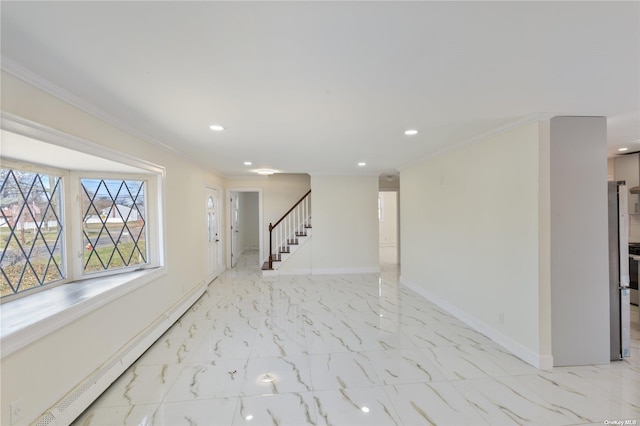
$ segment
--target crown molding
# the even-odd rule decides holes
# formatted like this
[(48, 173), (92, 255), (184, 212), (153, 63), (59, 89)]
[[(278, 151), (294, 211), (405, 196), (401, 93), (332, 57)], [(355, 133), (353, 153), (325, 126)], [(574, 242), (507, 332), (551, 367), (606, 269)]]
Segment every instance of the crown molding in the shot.
[(44, 77), (34, 72), (18, 62), (4, 56), (0, 57), (0, 69), (25, 82), (51, 95), (76, 108), (101, 120), (143, 141), (169, 152), (203, 168), (217, 175), (221, 175), (218, 171), (212, 170), (207, 164), (172, 147), (142, 132), (110, 114), (93, 104), (65, 89), (57, 85)]
[(513, 121), (483, 133), (481, 133), (473, 137), (453, 144), (422, 157), (418, 158), (407, 163), (398, 168), (402, 171), (431, 159), (438, 157), (446, 153), (460, 148), (466, 145), (469, 145), (506, 132), (534, 122), (544, 121), (549, 120), (554, 117), (562, 114), (552, 113), (535, 113)]
[(224, 178), (226, 180), (267, 180), (269, 176), (265, 175), (261, 175), (254, 173), (250, 174), (252, 175), (225, 175)]

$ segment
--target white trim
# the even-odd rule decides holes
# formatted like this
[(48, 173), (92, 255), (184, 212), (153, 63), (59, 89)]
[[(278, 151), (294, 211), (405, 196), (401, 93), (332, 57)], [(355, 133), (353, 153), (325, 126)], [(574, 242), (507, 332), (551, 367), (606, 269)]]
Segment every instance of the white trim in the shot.
[[(73, 171), (70, 172), (67, 197), (70, 203), (68, 207), (66, 218), (66, 228), (70, 233), (70, 237), (67, 243), (68, 256), (67, 261), (69, 278), (73, 280), (82, 280), (97, 277), (118, 274), (125, 270), (156, 268), (164, 264), (164, 259), (161, 255), (162, 250), (159, 244), (161, 232), (158, 219), (160, 213), (156, 210), (163, 195), (158, 191), (160, 175), (122, 173)], [(82, 227), (78, 225), (83, 223), (82, 196), (75, 196), (83, 193), (81, 179), (130, 180), (136, 180), (144, 182), (144, 195), (145, 207), (144, 218), (146, 230), (147, 263), (120, 269), (107, 269), (102, 271), (84, 272), (84, 252)]]
[(475, 143), (505, 132), (518, 128), (531, 123), (550, 119), (559, 114), (553, 113), (536, 113), (521, 118), (470, 138), (459, 142), (450, 144), (443, 148), (435, 151), (425, 156), (412, 160), (398, 168), (401, 172), (402, 171), (433, 158), (438, 157), (448, 152), (458, 149), (463, 146)]
[[(274, 272), (276, 272), (276, 275), (311, 275), (312, 273), (312, 269), (310, 268), (299, 268), (295, 269), (278, 269), (273, 271)], [(265, 272), (272, 272), (272, 271), (262, 271)]]
[(110, 359), (88, 377), (77, 385), (44, 413), (33, 424), (70, 424), (87, 408), (131, 365), (167, 330), (205, 293), (207, 286), (204, 282), (200, 282), (197, 286), (159, 317), (134, 340), (111, 356)]
[[(231, 199), (231, 192), (258, 192), (258, 198), (259, 207), (258, 211), (259, 219), (258, 217), (259, 251), (259, 255), (258, 264), (261, 268), (264, 257), (264, 226), (265, 226), (263, 218), (263, 189), (259, 187), (251, 187), (247, 188), (226, 188), (226, 197), (225, 204), (227, 207), (225, 217), (227, 221), (225, 225), (228, 228), (232, 222), (231, 217), (231, 204), (226, 202)], [(225, 241), (226, 265), (227, 269), (231, 269), (231, 240), (232, 236), (229, 232), (229, 237)]]
[[(65, 230), (64, 240), (66, 277), (63, 282), (71, 282), (75, 280), (96, 279), (101, 276), (127, 274), (121, 270), (110, 270), (89, 274), (85, 274), (80, 260), (83, 252), (81, 225), (82, 221), (79, 194), (81, 194), (79, 177), (112, 178), (117, 179), (135, 178), (146, 182), (145, 196), (148, 258), (148, 263), (138, 267), (142, 269), (161, 267), (165, 265), (165, 253), (164, 240), (165, 224), (163, 220), (164, 210), (164, 201), (163, 186), (165, 175), (165, 167), (140, 159), (40, 124), (13, 114), (2, 112), (0, 127), (4, 130), (66, 149), (133, 167), (136, 173), (119, 171), (113, 172), (106, 171), (96, 172), (77, 170), (65, 170), (62, 183), (63, 197), (62, 219)], [(36, 159), (33, 165), (34, 170), (45, 166), (46, 159)], [(44, 285), (40, 291), (49, 290)]]
[(400, 275), (400, 283), (432, 302), (453, 316), (459, 319), (475, 330), (485, 335), (524, 361), (539, 369), (549, 369), (553, 367), (553, 357), (550, 355), (539, 354), (515, 341), (510, 337), (472, 316), (417, 284)]
[[(47, 291), (63, 292), (67, 286), (86, 286), (89, 290), (98, 283), (116, 282), (118, 285), (107, 290), (102, 294), (87, 298), (72, 306), (66, 307), (60, 311), (26, 324), (21, 324), (14, 329), (8, 329), (7, 321), (3, 321), (1, 336), (1, 346), (0, 359), (4, 358), (9, 355), (44, 337), (94, 311), (158, 279), (166, 274), (166, 270), (162, 267), (157, 269), (137, 271), (131, 273), (119, 274), (101, 278), (90, 279), (80, 282), (63, 284)], [(16, 315), (7, 311), (11, 306), (23, 302), (28, 297), (8, 302), (0, 306), (1, 317), (6, 320), (8, 315)], [(29, 316), (25, 312), (21, 315)]]
[[(207, 200), (207, 191), (215, 191), (217, 197), (216, 204), (214, 207), (216, 216), (218, 217), (217, 230), (218, 240), (224, 242), (225, 233), (224, 231), (226, 224), (224, 221), (224, 216), (222, 213), (226, 205), (221, 198), (224, 191), (220, 187), (207, 184), (204, 185), (204, 199)], [(205, 254), (205, 259), (207, 267), (207, 271), (205, 271), (207, 277), (205, 282), (210, 282), (214, 280), (225, 271), (225, 267), (226, 263), (224, 257), (224, 244), (218, 244), (216, 264), (216, 270), (213, 275), (208, 275), (208, 263), (210, 259), (208, 257), (208, 247)], [(205, 202), (205, 226), (206, 224), (206, 216), (208, 213), (208, 208)], [(209, 240), (205, 243), (208, 246)]]
[(158, 165), (101, 145), (85, 139), (62, 132), (58, 130), (18, 116), (13, 114), (2, 111), (1, 116), (1, 128), (7, 131), (65, 148), (86, 154), (100, 157), (109, 160), (128, 165), (140, 169), (140, 173), (148, 173), (165, 175), (165, 168)]
[(323, 177), (379, 177), (384, 173), (384, 169), (378, 169), (374, 170), (370, 170), (359, 172), (355, 171), (350, 173), (340, 172), (316, 172), (306, 173), (312, 177), (316, 176)]
[(265, 180), (269, 178), (269, 176), (265, 175), (260, 175), (256, 173), (252, 172), (246, 172), (249, 173), (253, 173), (249, 175), (230, 175), (226, 176), (225, 174), (225, 179), (230, 180)]
[(274, 268), (273, 270), (262, 270), (262, 277), (273, 277), (289, 275), (325, 275), (350, 274), (380, 273), (380, 267), (362, 268), (329, 268), (323, 269), (305, 268), (283, 269)]
[(379, 265), (374, 267), (364, 267), (342, 268), (312, 268), (312, 275), (321, 275), (344, 274), (355, 274), (376, 273), (380, 273), (380, 269)]

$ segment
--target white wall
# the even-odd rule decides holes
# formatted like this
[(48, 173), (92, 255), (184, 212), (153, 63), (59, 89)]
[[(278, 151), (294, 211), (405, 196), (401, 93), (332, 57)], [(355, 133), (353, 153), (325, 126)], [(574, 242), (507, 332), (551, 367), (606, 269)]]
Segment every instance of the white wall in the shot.
[(548, 354), (542, 353), (540, 344), (538, 278), (538, 123), (532, 123), (450, 151), (401, 171), (401, 213), (402, 282), (440, 302), (486, 332), (490, 331), (512, 350), (517, 349), (520, 356), (535, 364)]
[(401, 281), (434, 301), (500, 343), (531, 364), (544, 368), (556, 365), (605, 364), (609, 362), (606, 122), (603, 117), (557, 117), (528, 124), (455, 149), (401, 171), (401, 234), (403, 261)]
[(313, 214), (312, 218), (313, 233), (312, 242), (312, 265), (313, 273), (379, 272), (379, 248), (377, 212), (378, 178), (371, 176), (364, 177), (348, 176), (311, 176)]
[[(204, 255), (184, 256), (185, 247), (192, 253), (202, 253), (206, 246), (204, 195), (204, 185), (221, 188), (223, 182), (217, 176), (176, 155), (134, 137), (8, 74), (2, 72), (2, 110), (85, 139), (114, 150), (166, 167), (164, 207), (167, 275), (81, 318), (38, 341), (2, 359), (1, 395), (1, 424), (9, 424), (9, 402), (23, 400), (23, 423), (30, 423), (104, 363), (112, 356), (196, 287), (206, 285), (203, 281), (206, 268)], [(197, 206), (187, 210), (183, 206)]]
[(260, 226), (263, 234), (263, 252), (265, 259), (269, 254), (269, 233), (268, 229), (269, 223), (274, 223), (296, 203), (310, 188), (310, 176), (307, 174), (275, 174), (267, 177), (245, 178), (232, 178), (225, 180), (225, 187), (232, 190), (245, 188), (258, 189), (262, 190), (263, 208), (263, 222)]
[(551, 119), (550, 136), (551, 230), (550, 234), (551, 264), (551, 295), (552, 351), (555, 365), (576, 365), (605, 364), (609, 362), (609, 292), (607, 182), (606, 141), (606, 119), (602, 117), (555, 117)]

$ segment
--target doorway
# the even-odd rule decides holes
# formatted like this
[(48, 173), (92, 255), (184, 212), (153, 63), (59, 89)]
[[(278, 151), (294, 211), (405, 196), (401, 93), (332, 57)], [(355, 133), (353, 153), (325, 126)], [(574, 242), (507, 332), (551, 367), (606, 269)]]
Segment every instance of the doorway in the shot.
[(398, 196), (398, 191), (380, 191), (378, 199), (379, 238), (380, 265), (399, 265), (399, 217), (398, 213), (399, 209)]
[(221, 239), (219, 227), (220, 223), (219, 219), (220, 215), (220, 202), (218, 190), (214, 188), (206, 187), (205, 190), (206, 228), (207, 248), (206, 252), (207, 256), (206, 267), (207, 265), (207, 279), (210, 281), (216, 278), (222, 268), (222, 253), (219, 246), (220, 239)]
[(263, 256), (261, 224), (262, 222), (262, 203), (261, 190), (255, 189), (232, 189), (228, 191), (230, 203), (229, 214), (230, 233), (229, 244), (229, 267), (234, 268), (244, 252), (252, 252), (257, 253), (258, 265)]

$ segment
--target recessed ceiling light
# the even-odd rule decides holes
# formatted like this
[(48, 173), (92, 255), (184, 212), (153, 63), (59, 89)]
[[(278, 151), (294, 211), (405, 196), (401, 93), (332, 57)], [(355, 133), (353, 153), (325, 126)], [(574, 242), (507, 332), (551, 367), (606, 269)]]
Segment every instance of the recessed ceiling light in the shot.
[(361, 167), (367, 166), (366, 165), (366, 163), (364, 162), (359, 162), (357, 165)]
[(621, 152), (628, 151), (629, 148), (623, 147), (625, 148), (619, 148), (618, 151)]
[(362, 408), (361, 406), (361, 411), (365, 413), (369, 413), (370, 409), (368, 407), (364, 406)]
[(214, 131), (223, 131), (225, 128), (223, 126), (219, 125), (213, 125), (209, 126), (209, 128)]
[(245, 166), (249, 166), (252, 165), (252, 162), (248, 161), (245, 161), (244, 164)]
[(409, 129), (404, 132), (405, 135), (409, 135), (409, 136), (418, 134), (418, 130), (414, 129)]

